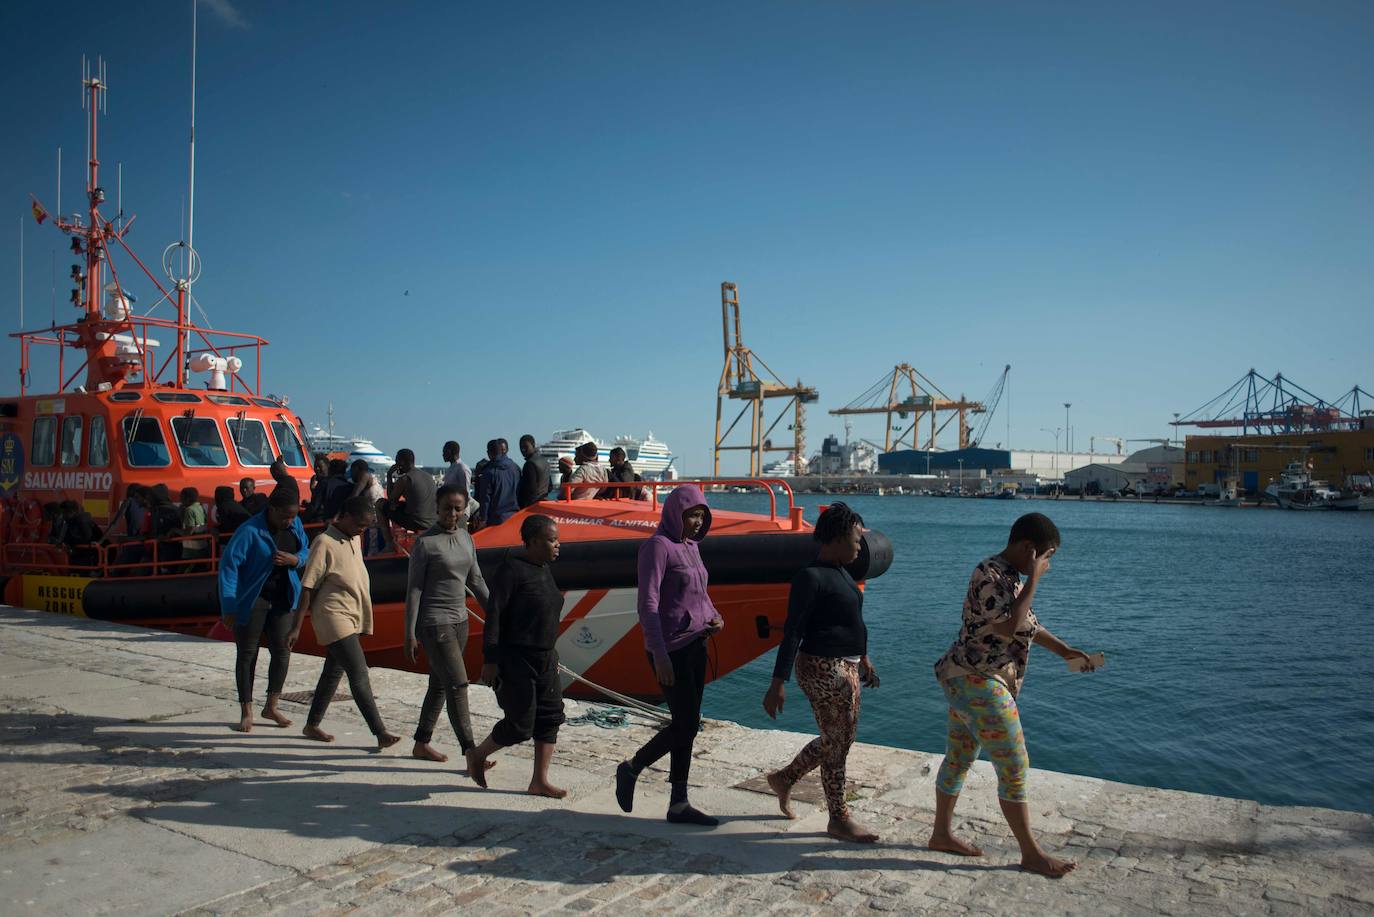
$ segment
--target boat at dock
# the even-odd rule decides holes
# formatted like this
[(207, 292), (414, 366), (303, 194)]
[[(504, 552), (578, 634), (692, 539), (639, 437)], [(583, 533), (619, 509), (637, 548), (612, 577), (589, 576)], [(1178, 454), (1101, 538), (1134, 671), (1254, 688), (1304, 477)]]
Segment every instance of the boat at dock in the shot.
[(590, 441), (598, 445), (598, 460), (607, 467), (611, 450), (618, 447), (625, 450), (627, 460), (644, 480), (668, 480), (675, 477), (673, 466), (675, 458), (668, 446), (655, 438), (651, 431), (642, 439), (627, 435), (619, 436), (608, 444), (597, 438), (581, 427), (555, 432), (549, 440), (537, 447), (538, 453), (546, 462), (552, 481), (560, 480), (559, 460), (565, 458), (572, 460), (577, 447)]
[[(144, 267), (123, 239), (131, 222), (103, 215), (95, 129), (106, 91), (103, 70), (83, 77), (89, 120), (85, 214), (52, 219), (82, 263), (72, 265), (74, 321), (14, 333), (22, 349), (19, 394), (0, 396), (0, 596), (10, 605), (204, 636), (219, 622), (218, 559), (226, 541), (212, 532), (158, 537), (135, 534), (108, 544), (54, 545), (43, 506), (71, 500), (105, 530), (118, 523), (120, 500), (132, 483), (196, 488), (207, 505), (216, 487), (252, 477), (264, 493), (276, 486), (268, 467), (280, 460), (303, 493), (311, 472), (311, 438), (285, 398), (263, 394), (264, 337), (197, 326), (190, 318), (192, 274), (168, 271), (164, 283)], [(644, 660), (637, 610), (638, 548), (660, 523), (658, 499), (673, 483), (603, 484), (601, 490), (626, 489), (627, 497), (598, 500), (563, 499), (536, 504), (474, 535), (479, 564), (487, 574), (521, 546), (520, 525), (530, 513), (552, 517), (559, 525), (563, 553), (551, 570), (564, 598), (557, 650), (569, 672), (564, 681), (571, 697), (596, 694), (580, 678), (629, 696), (658, 697), (659, 688)], [(764, 489), (770, 502), (767, 514), (714, 510), (710, 536), (700, 546), (710, 577), (709, 595), (728, 625), (710, 641), (710, 678), (719, 678), (774, 648), (781, 639), (790, 578), (816, 556), (810, 528), (789, 487), (766, 481), (740, 480), (727, 483)], [(374, 609), (374, 632), (361, 641), (371, 665), (426, 672), (426, 661), (408, 662), (403, 653), (408, 540), (402, 536), (395, 552), (366, 557)], [(869, 530), (850, 573), (860, 582), (881, 575), (891, 563), (892, 545), (881, 533)], [(128, 308), (132, 298), (124, 283), (145, 279), (176, 309), (175, 319), (138, 316)], [(666, 474), (672, 462), (666, 446), (649, 436), (630, 457), (640, 472)], [(471, 672), (481, 670), (481, 609), (477, 605), (466, 661)], [(56, 382), (45, 388), (34, 385), (32, 359), (48, 354)], [(308, 627), (294, 649), (317, 656), (324, 652)], [(209, 542), (209, 554), (183, 560), (182, 545)], [(649, 489), (654, 502), (627, 498), (632, 487)], [(36, 201), (33, 214), (42, 222), (49, 216)]]
[(1330, 509), (1341, 494), (1326, 482), (1314, 479), (1306, 462), (1296, 461), (1288, 464), (1281, 473), (1279, 481), (1271, 483), (1265, 490), (1265, 494), (1274, 498), (1281, 508), (1304, 511)]

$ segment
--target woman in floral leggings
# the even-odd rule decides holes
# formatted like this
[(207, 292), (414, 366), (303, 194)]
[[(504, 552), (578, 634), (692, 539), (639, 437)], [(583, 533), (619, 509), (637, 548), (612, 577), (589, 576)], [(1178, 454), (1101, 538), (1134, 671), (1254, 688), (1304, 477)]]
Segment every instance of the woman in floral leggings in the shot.
[(866, 629), (862, 615), (863, 594), (845, 568), (860, 555), (863, 519), (842, 502), (829, 506), (818, 520), (813, 536), (822, 544), (816, 561), (796, 575), (791, 584), (788, 613), (771, 683), (763, 702), (765, 710), (774, 719), (784, 706), (784, 685), (795, 663), (797, 682), (811, 703), (820, 734), (798, 753), (789, 765), (766, 777), (786, 817), (795, 817), (788, 801), (795, 782), (819, 765), (830, 818), (826, 833), (840, 840), (865, 843), (878, 841), (877, 834), (853, 822), (845, 798), (845, 768), (847, 755), (856, 735), (861, 685), (876, 688), (880, 682), (866, 654)]
[(960, 633), (945, 655), (936, 663), (935, 670), (949, 704), (949, 723), (946, 755), (937, 775), (935, 825), (928, 845), (931, 849), (967, 856), (982, 856), (982, 850), (952, 835), (952, 815), (966, 775), (982, 748), (986, 748), (996, 773), (1000, 806), (1022, 850), (1021, 867), (1056, 879), (1070, 872), (1077, 864), (1050, 856), (1039, 846), (1030, 830), (1025, 779), (1029, 766), (1016, 700), (1025, 676), (1030, 646), (1035, 643), (1066, 659), (1088, 659), (1088, 654), (1065, 644), (1041, 625), (1030, 607), (1035, 591), (1061, 541), (1057, 527), (1044, 514), (1030, 513), (1015, 521), (1004, 551), (979, 563), (972, 576), (964, 603)]

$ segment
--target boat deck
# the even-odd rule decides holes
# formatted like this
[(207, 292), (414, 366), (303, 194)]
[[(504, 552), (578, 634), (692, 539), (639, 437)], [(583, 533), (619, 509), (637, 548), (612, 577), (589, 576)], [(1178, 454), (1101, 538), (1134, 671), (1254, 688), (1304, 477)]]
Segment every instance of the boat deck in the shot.
[[(959, 828), (989, 851), (982, 861), (925, 851), (937, 756), (862, 744), (851, 753), (853, 808), (885, 838), (877, 847), (842, 846), (827, 839), (816, 785), (799, 786), (798, 821), (781, 821), (771, 797), (753, 791), (762, 768), (783, 763), (808, 737), (710, 722), (698, 741), (693, 800), (725, 820), (716, 830), (671, 827), (661, 819), (667, 793), (662, 770), (646, 772), (633, 816), (618, 813), (610, 789), (613, 765), (646, 738), (650, 727), (565, 726), (553, 777), (572, 792), (562, 803), (528, 797), (529, 746), (501, 754), (488, 791), (480, 791), (449, 766), (411, 760), (408, 739), (383, 755), (366, 751), (370, 738), (350, 701), (336, 701), (324, 725), (339, 737), (334, 746), (306, 742), (295, 731), (258, 726), (248, 737), (230, 732), (233, 648), (226, 643), (0, 606), (0, 757), (5, 783), (0, 822), (0, 905), (7, 914), (472, 913), (606, 912), (610, 913), (892, 911), (909, 914), (1370, 914), (1374, 909), (1374, 817), (1332, 810), (1278, 807), (1040, 771), (1031, 776), (1035, 821), (1048, 848), (1081, 859), (1080, 871), (1058, 883), (1018, 872), (1013, 842), (997, 811), (992, 771), (981, 762), (969, 779)], [(408, 736), (426, 683), (422, 675), (377, 669), (372, 680), (389, 727)], [(296, 656), (286, 691), (312, 689), (320, 660)], [(489, 690), (473, 688), (474, 729), (485, 735), (497, 711)], [(294, 702), (284, 707), (300, 726), (307, 710)], [(438, 743), (455, 751), (445, 725)]]

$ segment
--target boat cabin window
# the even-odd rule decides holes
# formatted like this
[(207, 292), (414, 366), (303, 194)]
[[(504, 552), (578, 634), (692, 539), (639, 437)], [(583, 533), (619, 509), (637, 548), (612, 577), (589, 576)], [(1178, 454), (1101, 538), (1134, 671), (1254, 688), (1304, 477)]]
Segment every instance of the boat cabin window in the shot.
[(153, 395), (154, 400), (165, 403), (200, 403), (202, 400), (199, 395), (187, 392), (158, 392)]
[(240, 463), (246, 466), (269, 466), (274, 460), (274, 455), (269, 444), (265, 427), (261, 421), (254, 419), (229, 418), (227, 422), (230, 434), (235, 446)]
[(105, 417), (97, 415), (91, 418), (88, 452), (88, 464), (97, 467), (103, 467), (109, 464), (109, 451)]
[(307, 463), (304, 451), (289, 423), (281, 420), (271, 421), (271, 429), (279, 451), (287, 465), (291, 467), (306, 467)]
[(250, 402), (241, 396), (220, 394), (211, 394), (206, 397), (213, 403), (225, 405), (245, 406), (249, 406)]
[(123, 420), (123, 433), (129, 465), (133, 467), (162, 467), (170, 465), (170, 454), (160, 426), (155, 418), (130, 415)]
[(279, 409), (283, 407), (283, 405), (269, 399), (259, 398), (254, 398), (253, 401), (256, 405), (263, 407), (274, 409)]
[(190, 418), (179, 416), (171, 419), (172, 430), (183, 462), (187, 467), (226, 467), (230, 462), (218, 427), (213, 418)]
[(109, 394), (109, 400), (115, 402), (131, 402), (141, 400), (142, 396), (140, 393), (131, 391), (120, 391)]
[(81, 415), (69, 415), (63, 419), (61, 429), (61, 438), (60, 461), (63, 466), (72, 466), (80, 464), (82, 439), (83, 419)]
[(33, 466), (50, 466), (54, 464), (56, 452), (56, 434), (57, 424), (55, 415), (35, 417), (32, 430), (32, 442), (30, 452), (30, 461)]

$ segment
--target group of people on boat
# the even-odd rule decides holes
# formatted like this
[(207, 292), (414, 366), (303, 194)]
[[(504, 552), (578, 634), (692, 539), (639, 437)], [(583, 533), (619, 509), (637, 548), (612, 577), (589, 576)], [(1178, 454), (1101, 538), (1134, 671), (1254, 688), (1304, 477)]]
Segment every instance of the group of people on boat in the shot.
[[(524, 551), (512, 553), (485, 578), (467, 527), (471, 505), (456, 450), (445, 449), (454, 476), (434, 491), (434, 516), (410, 550), (405, 605), (405, 655), (413, 662), (423, 653), (430, 673), (427, 691), (416, 718), (412, 756), (442, 764), (448, 757), (433, 744), (439, 717), (446, 710), (471, 780), (485, 788), (492, 757), (501, 749), (533, 740), (534, 762), (528, 792), (556, 799), (568, 794), (551, 780), (550, 769), (564, 715), (556, 644), (563, 598), (552, 569), (560, 553), (558, 525), (547, 514), (527, 514), (520, 527)], [(263, 717), (283, 728), (293, 723), (279, 708), (292, 650), (308, 618), (326, 657), (302, 734), (311, 740), (334, 741), (322, 724), (337, 685), (344, 678), (380, 750), (400, 742), (378, 712), (360, 639), (372, 631), (372, 608), (361, 535), (377, 523), (378, 503), (370, 492), (347, 494), (322, 535), (307, 543), (298, 489), (274, 489), (262, 511), (237, 526), (218, 567), (221, 613), (234, 635), (240, 720), (233, 728), (246, 733), (254, 728), (253, 689), (259, 646), (265, 639), (271, 659)], [(972, 574), (957, 638), (934, 668), (949, 705), (948, 747), (936, 781), (936, 816), (929, 847), (972, 857), (983, 851), (952, 834), (952, 815), (965, 776), (982, 748), (987, 748), (997, 774), (1000, 805), (1022, 849), (1022, 867), (1051, 876), (1065, 875), (1075, 864), (1049, 856), (1030, 833), (1026, 783), (1028, 762), (1016, 704), (1033, 643), (1091, 668), (1089, 655), (1049, 634), (1030, 609), (1034, 593), (1060, 543), (1059, 531), (1047, 517), (1035, 512), (1016, 520), (1004, 549), (980, 563)], [(819, 767), (832, 837), (850, 842), (875, 843), (879, 835), (854, 820), (846, 800), (845, 765), (857, 731), (862, 688), (877, 688), (880, 680), (868, 653), (862, 591), (847, 570), (862, 550), (863, 519), (843, 502), (824, 509), (814, 528), (818, 556), (792, 579), (784, 634), (762, 706), (773, 718), (784, 709), (786, 683), (794, 674), (813, 711), (819, 732), (788, 764), (765, 775), (784, 815), (792, 819), (791, 792), (802, 776)], [(638, 613), (647, 659), (668, 709), (668, 722), (614, 772), (614, 795), (621, 810), (632, 812), (640, 775), (664, 757), (669, 759), (666, 819), (672, 823), (715, 826), (719, 821), (691, 804), (688, 788), (708, 669), (708, 643), (726, 624), (708, 594), (709, 576), (697, 546), (711, 532), (711, 510), (698, 486), (678, 486), (663, 504), (659, 526), (638, 551)], [(472, 729), (464, 654), (469, 634), (469, 597), (481, 611), (483, 683), (493, 688), (503, 716), (479, 743)], [(493, 441), (487, 467), (500, 466), (501, 442)], [(415, 481), (401, 455), (399, 478)], [(483, 493), (505, 499), (499, 485)]]

